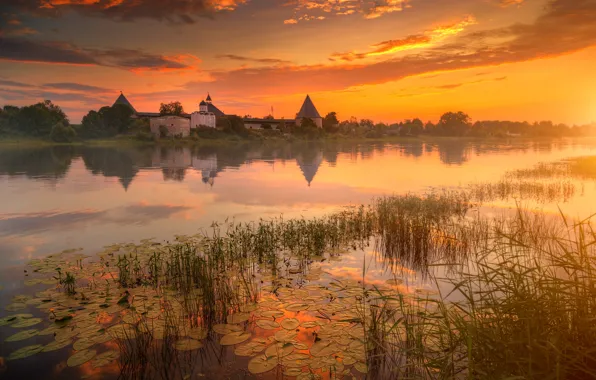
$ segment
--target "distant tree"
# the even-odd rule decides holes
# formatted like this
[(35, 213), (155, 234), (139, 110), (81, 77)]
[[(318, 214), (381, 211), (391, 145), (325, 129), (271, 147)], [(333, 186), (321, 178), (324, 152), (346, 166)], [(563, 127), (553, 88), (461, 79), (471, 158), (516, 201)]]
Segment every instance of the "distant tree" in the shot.
[(323, 120), (323, 126), (324, 130), (328, 133), (335, 133), (339, 131), (339, 120), (338, 120), (336, 112), (331, 112), (327, 114)]
[(81, 132), (82, 137), (89, 138), (109, 137), (117, 134), (126, 133), (129, 129), (133, 122), (132, 116), (133, 112), (131, 108), (122, 104), (116, 104), (110, 108), (109, 106), (103, 107), (98, 111), (91, 111), (82, 119)]
[(268, 123), (263, 123), (265, 124), (261, 124), (261, 128), (265, 130), (270, 130), (272, 129), (272, 125)]
[(59, 106), (55, 105), (49, 100), (45, 100), (45, 101), (32, 105), (21, 108), (19, 111), (15, 121), (19, 129), (27, 134), (41, 137), (50, 135), (52, 129), (56, 124), (61, 123), (65, 126), (69, 124), (68, 118)]
[(372, 129), (374, 126), (374, 122), (370, 119), (361, 119), (360, 124), (360, 126), (364, 127), (368, 129)]
[(246, 114), (242, 117), (246, 119), (247, 117), (248, 119), (253, 118), (252, 115), (248, 114)]
[(161, 103), (160, 106), (160, 115), (165, 116), (181, 116), (184, 112), (184, 110), (182, 104), (178, 101), (174, 101), (176, 102), (165, 103)]
[(53, 126), (50, 133), (50, 137), (53, 141), (57, 142), (66, 143), (72, 142), (76, 136), (76, 132), (70, 125), (66, 125), (61, 122), (59, 122)]
[(278, 124), (277, 128), (280, 132), (284, 133), (286, 132), (288, 128), (286, 124), (285, 120), (282, 119), (281, 123)]
[(262, 119), (269, 120), (274, 120), (274, 116), (270, 114), (266, 116)]
[(300, 127), (304, 129), (309, 128), (318, 128), (315, 122), (310, 118), (302, 118)]
[(0, 109), (0, 134), (5, 134), (10, 133), (17, 129), (17, 121), (18, 115), (20, 111), (20, 108), (15, 106), (6, 105)]
[(468, 131), (471, 126), (471, 120), (469, 116), (465, 113), (460, 111), (456, 113), (452, 112), (445, 113), (438, 122), (437, 127), (440, 133), (445, 135), (452, 136), (462, 136)]
[(233, 115), (229, 115), (221, 118), (220, 124), (224, 131), (225, 132), (230, 134), (234, 134), (245, 137), (248, 136), (249, 132), (245, 126), (243, 119), (238, 116)]

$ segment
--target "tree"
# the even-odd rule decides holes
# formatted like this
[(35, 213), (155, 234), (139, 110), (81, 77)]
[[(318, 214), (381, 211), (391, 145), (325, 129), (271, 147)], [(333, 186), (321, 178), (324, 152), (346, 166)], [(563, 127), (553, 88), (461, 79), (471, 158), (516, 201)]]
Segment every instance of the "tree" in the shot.
[(108, 137), (127, 132), (133, 122), (132, 116), (133, 112), (131, 108), (122, 104), (116, 104), (110, 108), (109, 106), (103, 107), (98, 111), (91, 111), (83, 118), (81, 131), (83, 136), (86, 138), (91, 138)]
[(53, 141), (57, 142), (66, 143), (72, 142), (76, 136), (76, 132), (70, 125), (66, 125), (61, 122), (59, 122), (53, 126), (50, 133), (50, 137)]
[(339, 120), (338, 120), (336, 112), (331, 112), (327, 114), (323, 120), (323, 126), (324, 130), (328, 133), (335, 133), (339, 131)]
[(184, 111), (182, 104), (178, 101), (174, 101), (176, 102), (165, 103), (161, 103), (160, 108), (160, 115), (165, 116), (181, 116), (184, 112)]
[(27, 134), (41, 137), (50, 135), (52, 129), (56, 124), (61, 123), (65, 125), (69, 125), (68, 118), (59, 106), (55, 105), (49, 100), (45, 100), (45, 101), (32, 105), (21, 108), (16, 117), (16, 126)]
[(456, 113), (452, 112), (445, 113), (440, 119), (437, 127), (440, 133), (450, 136), (462, 136), (468, 131), (471, 126), (471, 120), (469, 116), (465, 113), (460, 111)]
[(269, 120), (274, 120), (274, 116), (270, 114), (266, 116), (262, 119)]
[(370, 119), (362, 119), (360, 122), (360, 126), (370, 129), (372, 129), (374, 126), (374, 122)]

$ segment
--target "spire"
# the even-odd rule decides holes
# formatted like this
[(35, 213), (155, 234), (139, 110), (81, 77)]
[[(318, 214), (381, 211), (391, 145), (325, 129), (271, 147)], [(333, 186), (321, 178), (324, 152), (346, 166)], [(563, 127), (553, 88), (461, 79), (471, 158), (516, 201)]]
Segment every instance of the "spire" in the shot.
[(313, 103), (309, 95), (307, 95), (303, 104), (300, 110), (297, 115), (297, 118), (307, 118), (314, 119), (321, 118), (321, 117)]
[(209, 93), (208, 94), (208, 95), (206, 99), (207, 102), (210, 103), (212, 102), (212, 100)]
[(121, 90), (121, 93), (113, 105), (113, 106), (117, 104), (121, 104), (125, 105), (129, 107), (136, 113), (136, 110), (124, 95)]

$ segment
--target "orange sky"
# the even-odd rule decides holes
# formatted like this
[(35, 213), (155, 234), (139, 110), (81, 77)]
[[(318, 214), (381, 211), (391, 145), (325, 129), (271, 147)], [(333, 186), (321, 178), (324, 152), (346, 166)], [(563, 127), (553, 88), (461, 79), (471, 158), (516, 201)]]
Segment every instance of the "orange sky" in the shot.
[(188, 111), (196, 110), (198, 102), (210, 92), (216, 105), (228, 114), (265, 116), (273, 106), (275, 117), (293, 117), (308, 92), (322, 115), (335, 110), (341, 119), (354, 117), (390, 122), (416, 117), (435, 121), (443, 112), (463, 110), (475, 119), (550, 120), (572, 124), (596, 121), (596, 73), (592, 66), (596, 59), (596, 0), (348, 0), (196, 0), (3, 0), (0, 22), (0, 104), (23, 105), (49, 98), (66, 110), (72, 122), (78, 122), (88, 110), (112, 104), (122, 89), (138, 111), (157, 111), (160, 102), (180, 100)]

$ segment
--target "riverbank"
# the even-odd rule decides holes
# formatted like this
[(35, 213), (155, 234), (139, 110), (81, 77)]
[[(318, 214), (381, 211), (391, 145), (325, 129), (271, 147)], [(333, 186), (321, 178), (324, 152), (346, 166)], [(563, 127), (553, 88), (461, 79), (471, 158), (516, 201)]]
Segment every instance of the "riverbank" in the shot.
[(207, 139), (203, 138), (195, 139), (172, 139), (140, 140), (133, 136), (118, 136), (110, 138), (78, 140), (71, 142), (56, 142), (46, 139), (23, 137), (15, 137), (0, 139), (0, 148), (13, 146), (22, 147), (69, 146), (176, 146), (227, 145), (253, 143), (280, 143), (309, 142), (322, 143), (326, 142), (371, 143), (433, 142), (466, 141), (472, 142), (476, 141), (480, 142), (533, 141), (549, 141), (575, 138), (588, 139), (592, 137), (490, 137), (450, 136), (433, 136), (429, 135), (415, 136), (388, 136), (376, 138), (369, 138), (362, 136), (355, 136), (333, 135), (315, 139), (305, 139), (294, 136), (266, 136), (254, 133), (248, 137), (242, 137), (235, 135), (223, 138)]

